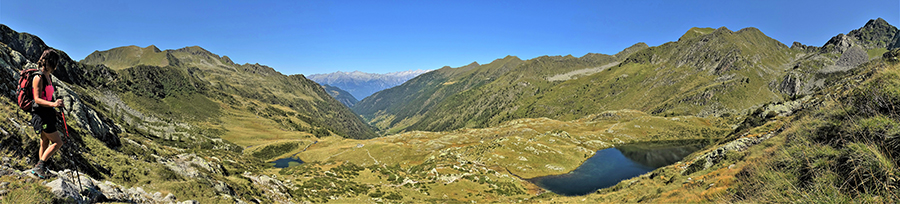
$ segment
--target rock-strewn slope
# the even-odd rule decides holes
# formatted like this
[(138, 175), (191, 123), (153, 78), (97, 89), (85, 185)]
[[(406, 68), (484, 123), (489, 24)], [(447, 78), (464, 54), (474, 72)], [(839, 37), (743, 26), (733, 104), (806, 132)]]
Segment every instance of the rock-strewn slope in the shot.
[[(42, 203), (53, 202), (76, 203), (111, 202), (164, 203), (183, 201), (218, 202), (290, 202), (289, 198), (272, 196), (257, 189), (270, 189), (283, 192), (285, 187), (271, 187), (273, 182), (249, 179), (258, 178), (265, 163), (256, 158), (242, 155), (243, 148), (220, 138), (224, 132), (197, 126), (195, 122), (161, 118), (159, 112), (144, 112), (147, 107), (136, 107), (120, 98), (116, 93), (121, 87), (124, 76), (103, 65), (87, 65), (73, 61), (63, 52), (60, 66), (54, 74), (56, 97), (65, 100), (64, 112), (68, 128), (64, 137), (65, 145), (48, 163), (48, 168), (57, 174), (56, 178), (45, 180), (32, 179), (27, 172), (35, 164), (39, 139), (29, 128), (30, 116), (14, 106), (15, 82), (19, 70), (37, 67), (34, 63), (39, 56), (35, 52), (48, 48), (38, 37), (25, 33), (18, 33), (4, 25), (0, 25), (0, 108), (0, 145), (0, 155), (3, 159), (0, 171), (0, 203)], [(196, 91), (204, 86), (181, 86)], [(167, 97), (170, 93), (149, 91)]]

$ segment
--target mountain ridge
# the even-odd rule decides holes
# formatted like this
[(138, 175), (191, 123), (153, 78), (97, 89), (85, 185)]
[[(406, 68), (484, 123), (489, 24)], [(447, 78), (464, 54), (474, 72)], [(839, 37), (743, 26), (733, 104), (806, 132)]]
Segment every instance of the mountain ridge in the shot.
[[(417, 130), (444, 131), (465, 127), (483, 127), (516, 118), (548, 117), (554, 119), (571, 120), (588, 114), (605, 110), (634, 109), (666, 115), (702, 114), (721, 114), (716, 107), (722, 106), (729, 107), (728, 112), (737, 113), (771, 100), (783, 100), (782, 96), (768, 88), (769, 82), (763, 82), (761, 75), (780, 75), (784, 64), (788, 63), (792, 51), (785, 45), (766, 36), (756, 28), (746, 28), (735, 32), (724, 27), (713, 30), (705, 29), (706, 34), (692, 36), (690, 31), (678, 41), (652, 47), (639, 43), (615, 55), (586, 55), (580, 58), (569, 56), (544, 56), (526, 60), (522, 64), (503, 69), (489, 68), (485, 65), (471, 65), (459, 68), (442, 68), (435, 72), (446, 72), (445, 79), (427, 82), (414, 79), (406, 84), (374, 94), (371, 99), (363, 99), (354, 107), (354, 111), (383, 131), (389, 132)], [(771, 95), (770, 99), (736, 103), (719, 103), (718, 99), (710, 100), (710, 91), (725, 88), (735, 89), (734, 85), (747, 84), (748, 81)], [(628, 102), (624, 99), (609, 98), (622, 92), (638, 93), (634, 91), (611, 89), (618, 86), (628, 89), (660, 90), (652, 93), (661, 96), (651, 102)], [(436, 92), (444, 86), (472, 79), (451, 79), (464, 76), (471, 77), (478, 76), (488, 80), (445, 92)], [(398, 91), (407, 92), (422, 99), (410, 100), (420, 104), (438, 104), (421, 106), (400, 101), (394, 103), (390, 98), (406, 98), (402, 96), (383, 97), (381, 93), (396, 95)], [(678, 100), (668, 95), (674, 90), (660, 91), (674, 83), (684, 83), (694, 80), (694, 84), (674, 92), (688, 95)], [(571, 89), (575, 87), (589, 88), (594, 91), (606, 92), (611, 95), (584, 95), (575, 93), (588, 91)], [(630, 85), (619, 85), (618, 80), (641, 73), (636, 79), (645, 81), (629, 81)], [(747, 77), (720, 78), (727, 74), (739, 73)], [(598, 107), (588, 105), (604, 100), (609, 101)], [(386, 104), (391, 104), (404, 109), (389, 108)], [(646, 96), (632, 95), (636, 101)], [(594, 81), (593, 85), (584, 85), (586, 80)], [(732, 101), (740, 99), (732, 97), (723, 100)], [(695, 82), (704, 82), (714, 86), (702, 85)], [(412, 82), (421, 84), (407, 87)], [(430, 100), (424, 100), (423, 96), (430, 96)], [(435, 97), (442, 94), (449, 96)]]
[[(287, 130), (322, 133), (326, 129), (330, 132), (348, 137), (359, 138), (371, 138), (376, 135), (366, 124), (361, 122), (355, 114), (332, 97), (321, 86), (301, 75), (284, 75), (272, 68), (264, 65), (247, 63), (240, 65), (234, 63), (226, 56), (220, 56), (198, 46), (191, 46), (173, 50), (156, 51), (155, 46), (141, 48), (134, 45), (95, 52), (81, 61), (87, 64), (100, 64), (117, 68), (118, 72), (123, 72), (131, 75), (151, 73), (155, 70), (168, 70), (155, 75), (142, 77), (152, 82), (154, 78), (183, 75), (196, 79), (194, 84), (201, 84), (209, 88), (195, 94), (172, 94), (174, 98), (154, 97), (147, 99), (138, 92), (126, 93), (124, 99), (143, 104), (139, 107), (154, 107), (143, 111), (163, 113), (191, 113), (192, 109), (182, 106), (190, 100), (213, 101), (244, 110), (246, 105), (253, 106), (262, 103), (263, 109), (277, 110), (267, 107), (273, 105), (282, 106), (293, 110), (289, 112), (266, 116), (281, 124)], [(132, 88), (159, 87), (158, 91), (173, 91), (165, 85), (146, 84), (147, 80), (131, 80), (127, 83), (143, 84)], [(259, 110), (252, 108), (241, 111), (254, 112), (259, 115)], [(136, 68), (146, 69), (149, 71), (127, 71)], [(299, 118), (289, 117), (297, 114), (305, 116)], [(247, 99), (258, 102), (247, 103)]]

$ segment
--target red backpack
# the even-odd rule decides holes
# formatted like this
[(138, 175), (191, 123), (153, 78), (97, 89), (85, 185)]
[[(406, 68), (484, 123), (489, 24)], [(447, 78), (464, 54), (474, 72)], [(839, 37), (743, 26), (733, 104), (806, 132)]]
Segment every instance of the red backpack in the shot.
[[(17, 91), (17, 103), (19, 107), (23, 110), (27, 112), (31, 112), (37, 105), (34, 100), (32, 88), (33, 87), (32, 82), (33, 78), (43, 74), (37, 69), (27, 69), (20, 72), (19, 81), (19, 85)], [(42, 76), (42, 80), (45, 84), (50, 82)], [(40, 90), (40, 94), (44, 94), (43, 86)]]

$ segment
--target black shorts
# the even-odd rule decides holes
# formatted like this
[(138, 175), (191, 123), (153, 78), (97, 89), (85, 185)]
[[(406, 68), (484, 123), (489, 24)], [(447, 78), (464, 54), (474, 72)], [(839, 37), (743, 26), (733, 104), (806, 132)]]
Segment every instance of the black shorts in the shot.
[(57, 113), (55, 109), (48, 107), (36, 107), (32, 115), (33, 117), (31, 122), (33, 126), (36, 133), (40, 133), (40, 131), (47, 133), (52, 133), (57, 132), (57, 125), (58, 121), (56, 117)]

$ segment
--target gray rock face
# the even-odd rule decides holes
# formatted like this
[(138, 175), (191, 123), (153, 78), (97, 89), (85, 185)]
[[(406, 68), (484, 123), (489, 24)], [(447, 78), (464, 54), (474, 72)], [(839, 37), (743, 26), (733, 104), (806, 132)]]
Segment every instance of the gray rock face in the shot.
[(849, 49), (853, 44), (852, 39), (849, 37), (843, 34), (838, 34), (838, 35), (831, 38), (823, 47), (822, 52), (826, 53), (831, 52), (843, 53)]
[(126, 189), (121, 186), (108, 181), (102, 182), (93, 179), (84, 174), (76, 174), (76, 172), (69, 170), (57, 172), (58, 176), (56, 179), (45, 184), (57, 198), (69, 203), (92, 203), (104, 201), (139, 203), (169, 203), (176, 202), (174, 195), (168, 194), (165, 196), (158, 192), (152, 194), (144, 191), (141, 187), (134, 187)]
[(163, 164), (171, 170), (178, 174), (187, 178), (196, 178), (206, 176), (201, 174), (195, 166), (202, 168), (207, 171), (214, 174), (222, 174), (224, 171), (221, 165), (210, 162), (194, 154), (181, 154), (171, 158), (165, 158), (156, 156), (158, 162)]
[(81, 99), (82, 97), (77, 93), (68, 85), (64, 83), (55, 83), (56, 90), (56, 98), (59, 98), (63, 100), (65, 104), (64, 112), (67, 122), (71, 121), (75, 124), (79, 124), (94, 137), (104, 142), (108, 147), (118, 147), (121, 143), (118, 135), (123, 131), (110, 120), (110, 119), (103, 117), (83, 103)]
[(828, 73), (842, 71), (846, 71), (855, 67), (869, 60), (866, 51), (863, 46), (860, 45), (858, 41), (851, 37), (843, 34), (832, 37), (820, 50), (821, 53), (836, 53), (841, 54), (840, 56), (833, 65), (828, 65), (819, 72)]
[(785, 75), (782, 81), (779, 85), (779, 90), (783, 93), (793, 96), (799, 94), (799, 93), (801, 89), (801, 79), (795, 74), (789, 74)]
[(254, 175), (248, 172), (246, 172), (241, 175), (249, 179), (257, 186), (264, 191), (268, 198), (272, 199), (280, 203), (291, 203), (292, 196), (287, 192), (294, 188), (288, 181), (284, 182), (278, 179), (274, 178), (264, 175)]
[(31, 61), (29, 61), (20, 53), (14, 50), (7, 46), (0, 44), (0, 83), (2, 83), (2, 86), (0, 86), (0, 93), (8, 97), (13, 98), (15, 97), (16, 86), (16, 82), (19, 70)]
[(694, 159), (693, 163), (686, 168), (680, 173), (683, 175), (687, 175), (702, 170), (707, 169), (719, 163), (721, 160), (726, 159), (726, 153), (729, 151), (743, 151), (748, 148), (765, 140), (770, 138), (780, 132), (780, 130), (774, 131), (755, 137), (743, 137), (730, 142), (716, 149)]

